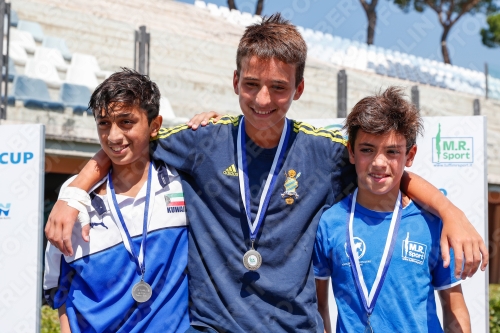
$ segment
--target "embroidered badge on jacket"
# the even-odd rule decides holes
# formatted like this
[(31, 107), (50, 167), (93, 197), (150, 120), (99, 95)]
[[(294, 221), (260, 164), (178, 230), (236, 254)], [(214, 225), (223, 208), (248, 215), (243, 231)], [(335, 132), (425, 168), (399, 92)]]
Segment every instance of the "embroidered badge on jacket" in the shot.
[(301, 174), (299, 171), (298, 175), (295, 170), (292, 169), (287, 172), (285, 172), (286, 179), (284, 185), (285, 190), (286, 191), (281, 194), (282, 198), (284, 198), (286, 203), (289, 204), (293, 204), (295, 200), (299, 198), (299, 196), (297, 192), (296, 191), (299, 185), (297, 180), (300, 176)]

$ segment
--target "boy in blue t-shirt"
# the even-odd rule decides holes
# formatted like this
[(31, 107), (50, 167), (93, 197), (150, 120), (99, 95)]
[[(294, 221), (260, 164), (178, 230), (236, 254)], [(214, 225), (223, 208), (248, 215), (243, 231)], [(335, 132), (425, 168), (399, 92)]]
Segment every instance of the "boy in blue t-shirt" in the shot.
[(344, 128), (348, 133), (348, 148), (350, 162), (355, 165), (359, 188), (352, 194), (331, 207), (322, 215), (317, 232), (313, 261), (317, 287), (318, 309), (324, 321), (326, 332), (331, 332), (328, 304), (328, 281), (330, 276), (338, 309), (337, 332), (443, 332), (436, 311), (434, 290), (438, 290), (443, 310), (444, 326), (447, 331), (470, 332), (470, 318), (462, 293), (460, 282), (453, 274), (453, 263), (447, 268), (443, 268), (439, 241), (442, 227), (440, 220), (418, 206), (400, 191), (400, 183), (405, 167), (411, 167), (417, 150), (416, 137), (422, 130), (422, 123), (417, 109), (403, 98), (401, 89), (390, 87), (383, 94), (367, 97), (358, 102), (347, 118)]
[[(149, 151), (150, 139), (156, 136), (162, 124), (162, 118), (159, 114), (160, 93), (157, 85), (147, 77), (131, 70), (125, 69), (110, 76), (93, 93), (89, 105), (94, 114), (101, 147), (111, 160), (111, 170), (91, 191), (87, 207), (81, 204), (82, 213), (88, 213), (92, 242), (88, 243), (81, 238), (79, 225), (73, 232), (74, 255), (64, 256), (52, 243), (47, 246), (44, 282), (44, 292), (47, 302), (59, 311), (62, 332), (172, 332), (185, 332), (189, 326), (188, 301), (188, 280), (186, 270), (188, 255), (188, 236), (183, 191), (178, 173), (174, 168), (151, 160)], [(60, 199), (68, 199), (76, 189), (66, 188), (70, 178), (61, 190)], [(80, 204), (74, 201), (67, 201), (76, 208)], [(82, 192), (79, 196), (86, 197), (88, 193)]]

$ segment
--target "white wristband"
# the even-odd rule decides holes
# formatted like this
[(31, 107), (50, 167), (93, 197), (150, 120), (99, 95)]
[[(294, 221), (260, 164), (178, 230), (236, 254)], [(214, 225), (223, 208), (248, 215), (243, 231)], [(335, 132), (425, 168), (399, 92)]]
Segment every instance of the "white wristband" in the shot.
[(77, 187), (66, 187), (60, 192), (59, 197), (58, 199), (63, 200), (68, 202), (71, 200), (73, 200), (82, 204), (86, 206), (90, 206), (91, 204), (91, 200), (89, 194), (85, 191)]
[(72, 207), (78, 210), (79, 212), (77, 219), (80, 224), (82, 227), (90, 223), (90, 218), (89, 214), (85, 205), (78, 201), (72, 199), (66, 200), (68, 199), (62, 199), (60, 200), (66, 201), (68, 206)]

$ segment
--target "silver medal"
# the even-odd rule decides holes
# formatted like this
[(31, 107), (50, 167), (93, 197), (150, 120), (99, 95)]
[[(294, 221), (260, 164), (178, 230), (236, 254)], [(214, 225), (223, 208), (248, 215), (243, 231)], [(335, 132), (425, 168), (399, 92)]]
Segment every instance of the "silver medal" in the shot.
[(254, 271), (258, 269), (261, 266), (262, 262), (262, 257), (259, 252), (255, 250), (252, 247), (252, 249), (246, 252), (243, 258), (243, 262), (245, 267), (249, 270)]
[(132, 296), (134, 300), (140, 303), (146, 302), (147, 301), (151, 298), (152, 294), (152, 289), (150, 285), (142, 280), (141, 281), (134, 285), (132, 289)]

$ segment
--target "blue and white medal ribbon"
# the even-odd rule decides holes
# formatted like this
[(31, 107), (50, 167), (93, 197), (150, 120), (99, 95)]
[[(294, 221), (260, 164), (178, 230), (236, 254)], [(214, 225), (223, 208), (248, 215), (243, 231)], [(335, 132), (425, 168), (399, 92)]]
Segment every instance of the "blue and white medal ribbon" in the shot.
[(145, 201), (143, 224), (142, 240), (138, 255), (137, 254), (135, 249), (129, 232), (118, 204), (115, 191), (112, 180), (111, 169), (108, 175), (107, 190), (107, 198), (110, 209), (116, 224), (119, 230), (125, 247), (132, 256), (137, 266), (138, 271), (141, 275), (141, 281), (134, 285), (132, 292), (133, 298), (138, 302), (146, 302), (152, 295), (152, 290), (149, 284), (144, 282), (145, 266), (146, 242), (148, 226), (153, 210), (154, 204), (154, 200), (151, 200), (151, 194), (152, 162), (149, 165)]
[(262, 265), (262, 257), (254, 248), (254, 243), (270, 201), (271, 195), (277, 179), (279, 171), (283, 163), (285, 153), (290, 133), (287, 119), (285, 118), (284, 126), (273, 162), (262, 192), (258, 209), (255, 220), (251, 221), (250, 191), (249, 186), (247, 158), (246, 151), (246, 137), (244, 123), (245, 119), (242, 117), (239, 126), (237, 141), (238, 169), (238, 173), (241, 196), (245, 210), (250, 232), (250, 237), (252, 244), (251, 250), (247, 251), (243, 258), (243, 262), (246, 268), (250, 270), (256, 270)]
[(364, 308), (367, 314), (367, 325), (364, 332), (373, 332), (370, 322), (370, 316), (374, 309), (376, 302), (381, 290), (390, 264), (401, 219), (402, 210), (401, 197), (401, 191), (398, 195), (390, 225), (383, 254), (378, 268), (376, 277), (372, 287), (369, 293), (363, 275), (359, 261), (358, 254), (354, 255), (352, 250), (355, 246), (353, 232), (354, 215), (358, 189), (356, 189), (353, 195), (347, 231), (347, 249), (349, 256), (350, 263), (352, 273), (355, 279), (356, 288), (362, 300)]

